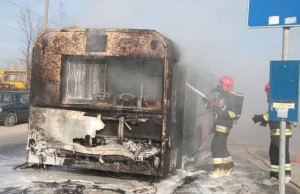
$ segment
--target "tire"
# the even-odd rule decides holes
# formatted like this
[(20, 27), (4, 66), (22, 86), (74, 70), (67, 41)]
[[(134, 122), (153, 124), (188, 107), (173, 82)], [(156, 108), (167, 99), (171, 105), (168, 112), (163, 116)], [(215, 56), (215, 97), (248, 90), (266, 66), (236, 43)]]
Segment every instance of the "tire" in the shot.
[(4, 124), (6, 127), (10, 127), (14, 126), (17, 122), (17, 116), (16, 114), (11, 112), (11, 113), (8, 114), (4, 122)]

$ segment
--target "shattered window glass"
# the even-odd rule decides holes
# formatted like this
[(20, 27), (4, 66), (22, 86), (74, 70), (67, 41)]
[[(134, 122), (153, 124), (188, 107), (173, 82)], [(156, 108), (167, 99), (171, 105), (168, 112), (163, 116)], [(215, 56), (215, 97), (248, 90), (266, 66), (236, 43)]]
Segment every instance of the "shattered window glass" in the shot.
[(163, 80), (163, 62), (159, 60), (107, 60), (108, 75), (107, 84), (108, 89), (113, 95), (115, 99), (114, 101), (117, 106), (127, 106), (147, 108), (160, 108), (161, 98), (162, 98)]
[(105, 89), (105, 83), (101, 83), (102, 79), (101, 78), (105, 77), (105, 65), (102, 61), (98, 60), (89, 60), (82, 58), (70, 58), (65, 61), (64, 78), (65, 76), (65, 91), (66, 95), (65, 98), (65, 102), (70, 104), (75, 103), (75, 104), (80, 103), (84, 104), (89, 103), (100, 93)]
[(64, 95), (63, 99), (63, 103), (68, 104), (87, 104), (99, 106), (130, 107), (141, 108), (160, 109), (163, 87), (163, 60), (125, 59), (95, 59), (76, 56), (71, 56), (64, 60), (63, 75), (63, 81), (62, 86)]

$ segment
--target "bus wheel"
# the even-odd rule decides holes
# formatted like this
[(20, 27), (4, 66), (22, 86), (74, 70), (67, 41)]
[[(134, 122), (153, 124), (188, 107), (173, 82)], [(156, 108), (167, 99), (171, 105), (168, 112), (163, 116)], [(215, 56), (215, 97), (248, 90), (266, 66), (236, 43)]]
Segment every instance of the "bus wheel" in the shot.
[(6, 127), (10, 127), (14, 126), (17, 122), (17, 117), (15, 113), (9, 113), (6, 118), (4, 122), (4, 124)]

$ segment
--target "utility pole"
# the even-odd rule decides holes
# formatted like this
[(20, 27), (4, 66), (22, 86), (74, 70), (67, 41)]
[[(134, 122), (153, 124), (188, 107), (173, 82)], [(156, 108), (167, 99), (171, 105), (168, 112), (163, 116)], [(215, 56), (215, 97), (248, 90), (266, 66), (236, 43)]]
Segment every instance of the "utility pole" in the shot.
[(45, 31), (48, 27), (48, 14), (49, 4), (49, 0), (45, 0), (45, 5), (44, 20), (44, 29)]

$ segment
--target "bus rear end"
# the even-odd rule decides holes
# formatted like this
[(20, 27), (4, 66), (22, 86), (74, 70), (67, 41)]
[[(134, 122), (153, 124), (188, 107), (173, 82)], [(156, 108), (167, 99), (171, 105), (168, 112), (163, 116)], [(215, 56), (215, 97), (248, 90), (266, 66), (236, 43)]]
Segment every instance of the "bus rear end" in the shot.
[(185, 89), (175, 91), (176, 85), (171, 83), (172, 77), (177, 73), (173, 73), (172, 69), (178, 59), (171, 44), (166, 38), (155, 31), (147, 30), (107, 29), (89, 29), (70, 28), (61, 30), (50, 30), (42, 32), (37, 38), (33, 49), (31, 78), (29, 131), (27, 149), (28, 153), (27, 162), (33, 164), (58, 165), (64, 165), (109, 171), (162, 176), (169, 174), (174, 168), (176, 162), (181, 157), (176, 155), (181, 151), (181, 144), (170, 146), (175, 140), (181, 142), (182, 121), (177, 110), (183, 111), (182, 95)]

